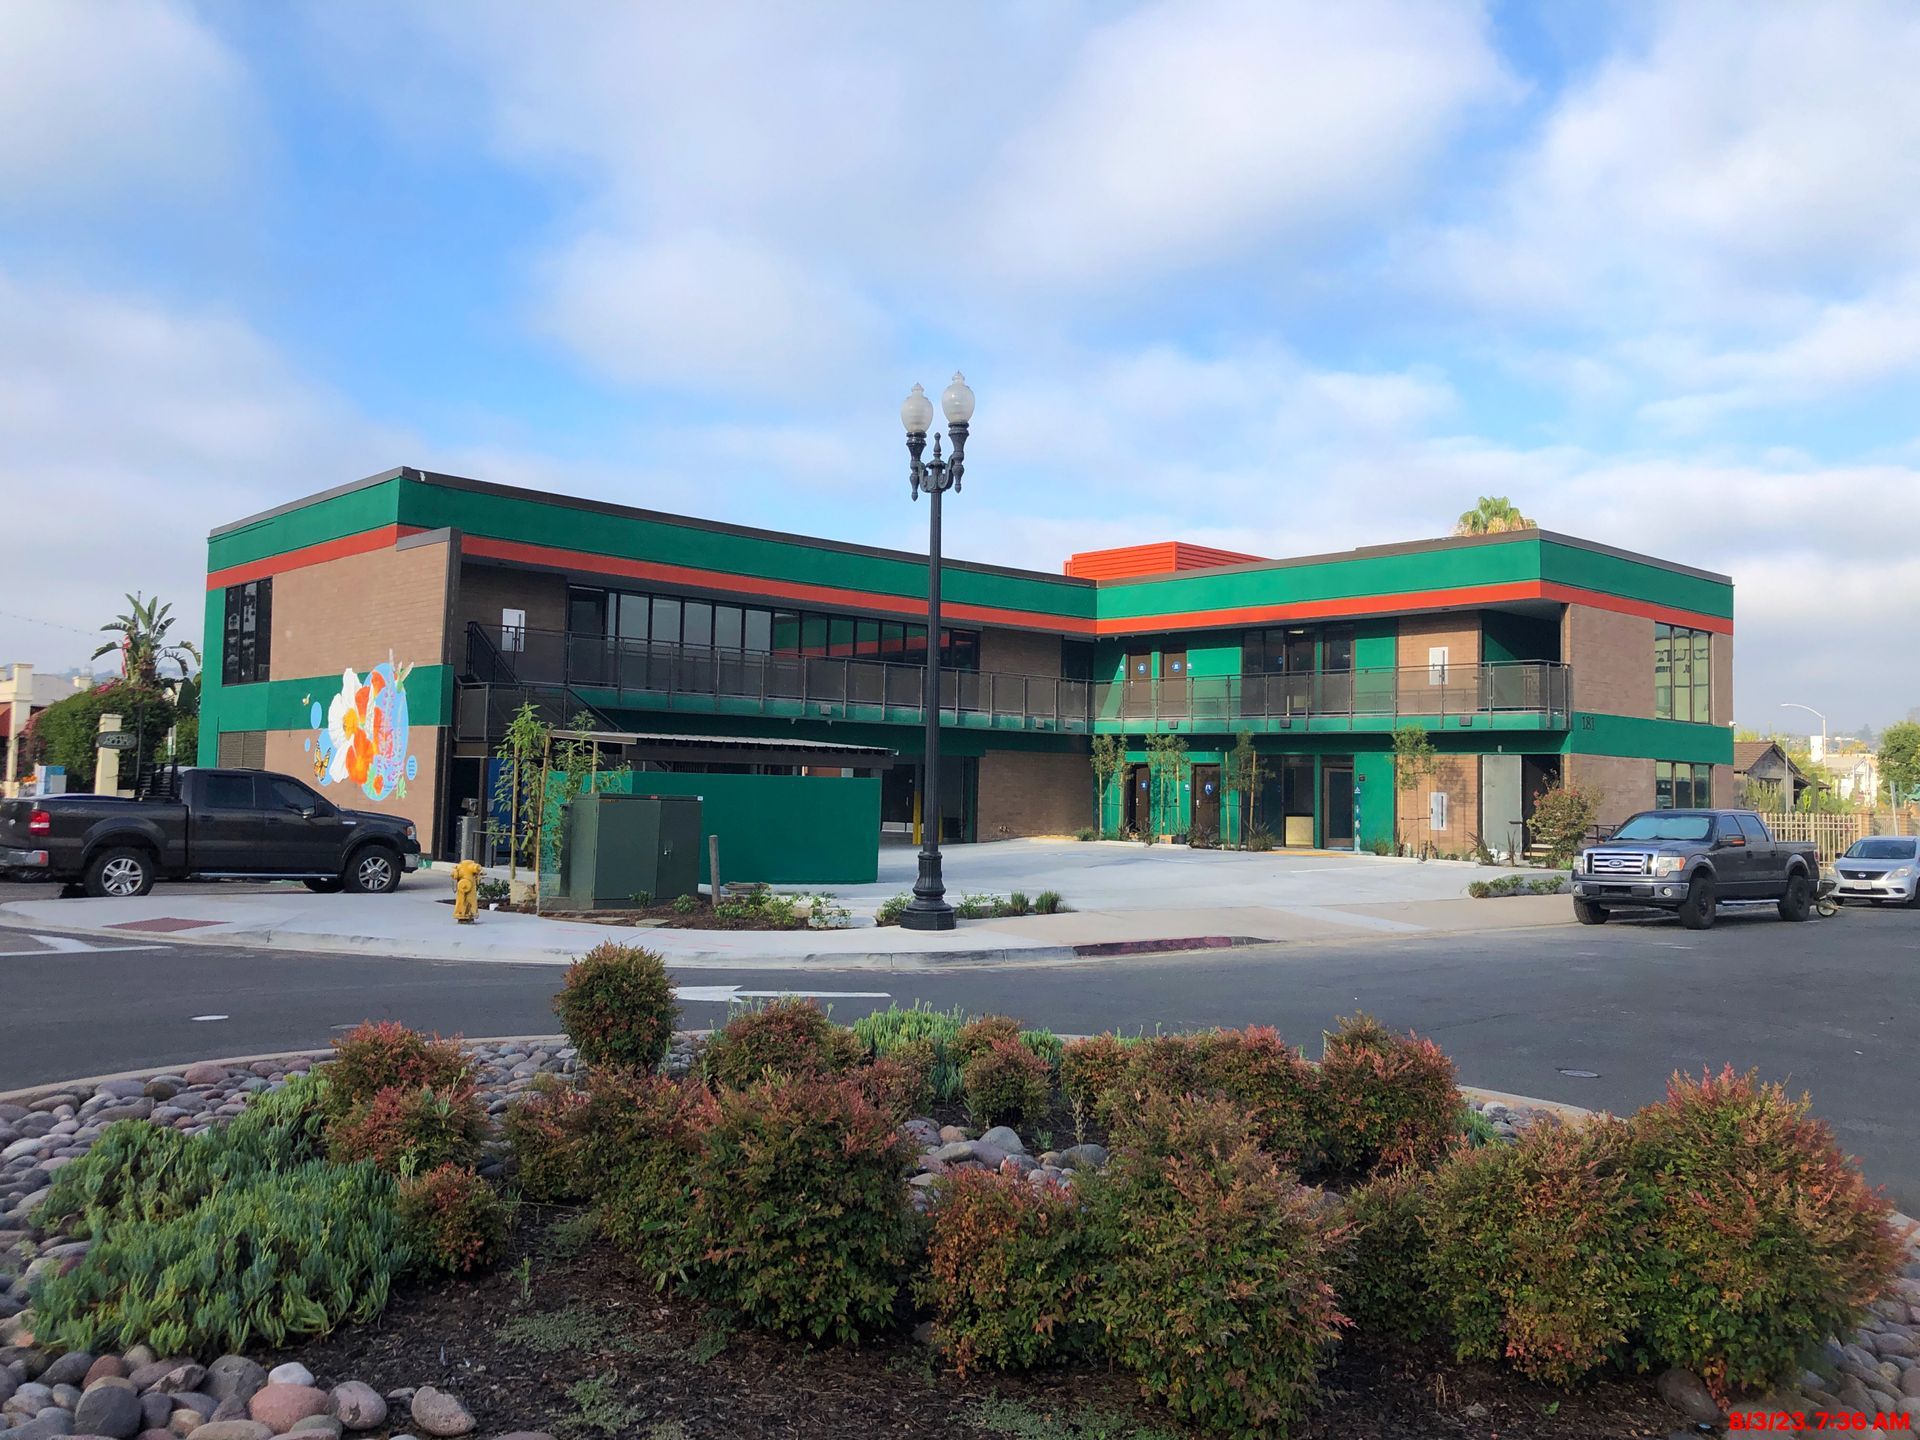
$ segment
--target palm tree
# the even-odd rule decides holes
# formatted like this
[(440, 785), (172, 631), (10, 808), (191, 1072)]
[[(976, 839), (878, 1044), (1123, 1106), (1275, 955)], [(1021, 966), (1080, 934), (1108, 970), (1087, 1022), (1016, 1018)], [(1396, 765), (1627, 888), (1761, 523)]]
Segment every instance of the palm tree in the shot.
[(1505, 497), (1482, 496), (1474, 509), (1462, 513), (1453, 529), (1456, 535), (1486, 534), (1534, 528), (1536, 522), (1523, 514)]
[(160, 602), (157, 597), (147, 601), (138, 592), (126, 596), (128, 610), (100, 628), (105, 632), (118, 634), (121, 638), (104, 644), (93, 653), (93, 659), (116, 652), (121, 654), (124, 677), (146, 687), (157, 685), (160, 662), (170, 661), (179, 667), (182, 678), (189, 674), (188, 661), (197, 667), (201, 659), (198, 649), (190, 641), (170, 642), (167, 637), (174, 623), (170, 604)]

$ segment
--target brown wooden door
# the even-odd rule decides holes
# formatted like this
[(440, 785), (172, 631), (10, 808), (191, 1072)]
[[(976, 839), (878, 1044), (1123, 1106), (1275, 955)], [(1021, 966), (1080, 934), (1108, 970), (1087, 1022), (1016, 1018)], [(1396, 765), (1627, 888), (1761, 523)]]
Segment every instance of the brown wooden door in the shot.
[(1207, 764), (1193, 766), (1191, 782), (1191, 819), (1189, 833), (1190, 843), (1218, 844), (1220, 836), (1221, 800), (1221, 769), (1220, 765)]

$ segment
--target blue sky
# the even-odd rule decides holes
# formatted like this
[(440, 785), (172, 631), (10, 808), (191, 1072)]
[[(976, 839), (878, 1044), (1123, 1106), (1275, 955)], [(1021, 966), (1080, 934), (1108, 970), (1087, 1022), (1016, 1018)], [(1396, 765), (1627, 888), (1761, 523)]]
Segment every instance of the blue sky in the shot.
[(1786, 699), (1825, 709), (1835, 728), (1899, 719), (1920, 697), (1901, 637), (1920, 618), (1920, 86), (1920, 11), (1909, 4), (1262, 3), (693, 6), (15, 0), (0, 12), (0, 480), (15, 527), (0, 589), (0, 659), (72, 665), (125, 588), (159, 589), (196, 620), (208, 527), (400, 463), (879, 544), (922, 545), (923, 516), (907, 499), (895, 409), (906, 387), (965, 369), (979, 396), (967, 491), (950, 514), (953, 553), (1052, 569), (1073, 549), (1173, 535), (1279, 556), (1443, 533), (1478, 494), (1507, 494), (1545, 525), (1735, 575), (1740, 720), (1794, 726)]

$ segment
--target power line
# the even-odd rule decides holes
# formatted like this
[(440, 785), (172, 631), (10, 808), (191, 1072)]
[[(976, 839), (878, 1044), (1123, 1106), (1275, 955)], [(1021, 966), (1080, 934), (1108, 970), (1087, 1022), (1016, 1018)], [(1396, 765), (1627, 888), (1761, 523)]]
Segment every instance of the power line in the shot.
[(85, 636), (92, 636), (100, 632), (89, 630), (18, 613), (0, 608), (0, 616), (50, 628), (58, 629)]

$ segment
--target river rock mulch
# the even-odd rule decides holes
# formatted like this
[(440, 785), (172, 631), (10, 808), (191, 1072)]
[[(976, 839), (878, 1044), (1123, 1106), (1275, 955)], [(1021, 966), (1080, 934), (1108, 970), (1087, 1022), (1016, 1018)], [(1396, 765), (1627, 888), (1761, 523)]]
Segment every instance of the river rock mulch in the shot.
[[(233, 1065), (207, 1061), (143, 1077), (49, 1088), (20, 1102), (0, 1102), (0, 1440), (99, 1435), (121, 1440), (272, 1440), (276, 1436), (448, 1437), (492, 1433), (508, 1440), (729, 1437), (882, 1440), (886, 1437), (1032, 1435), (1061, 1440), (1167, 1440), (1184, 1432), (1141, 1402), (1133, 1381), (1121, 1373), (1081, 1366), (1036, 1377), (952, 1377), (924, 1344), (900, 1337), (862, 1349), (811, 1349), (755, 1333), (724, 1334), (698, 1305), (661, 1296), (602, 1247), (589, 1245), (577, 1209), (522, 1205), (506, 1259), (486, 1276), (407, 1287), (378, 1319), (274, 1356), (224, 1357), (207, 1366), (137, 1348), (124, 1355), (49, 1354), (30, 1347), (29, 1286), (48, 1269), (78, 1263), (87, 1242), (35, 1230), (30, 1219), (55, 1175), (115, 1120), (139, 1119), (193, 1133), (239, 1114), (250, 1099), (325, 1060), (317, 1052)], [(1566, 1391), (1532, 1384), (1501, 1368), (1455, 1364), (1423, 1349), (1354, 1339), (1325, 1378), (1328, 1403), (1294, 1433), (1310, 1440), (1374, 1435), (1508, 1438), (1709, 1434), (1727, 1425), (1694, 1377), (1671, 1371), (1655, 1383), (1606, 1377)], [(1837, 1426), (1867, 1433), (1875, 1419), (1920, 1411), (1920, 1249), (1915, 1250), (1893, 1297), (1880, 1301), (1854, 1336), (1830, 1340), (1819, 1365), (1747, 1409), (1868, 1418)], [(907, 1122), (922, 1155), (909, 1185), (922, 1208), (938, 1175), (957, 1168), (995, 1169), (1065, 1186), (1107, 1160), (1098, 1142), (1030, 1149), (1006, 1126), (978, 1134), (935, 1116)], [(579, 1067), (574, 1049), (556, 1040), (469, 1045), (477, 1088), (495, 1127), (481, 1171), (498, 1177), (506, 1162), (497, 1120), (541, 1075), (569, 1076)], [(1501, 1140), (1551, 1118), (1551, 1112), (1470, 1099)], [(665, 1069), (683, 1075), (697, 1062), (704, 1032), (676, 1033)]]

